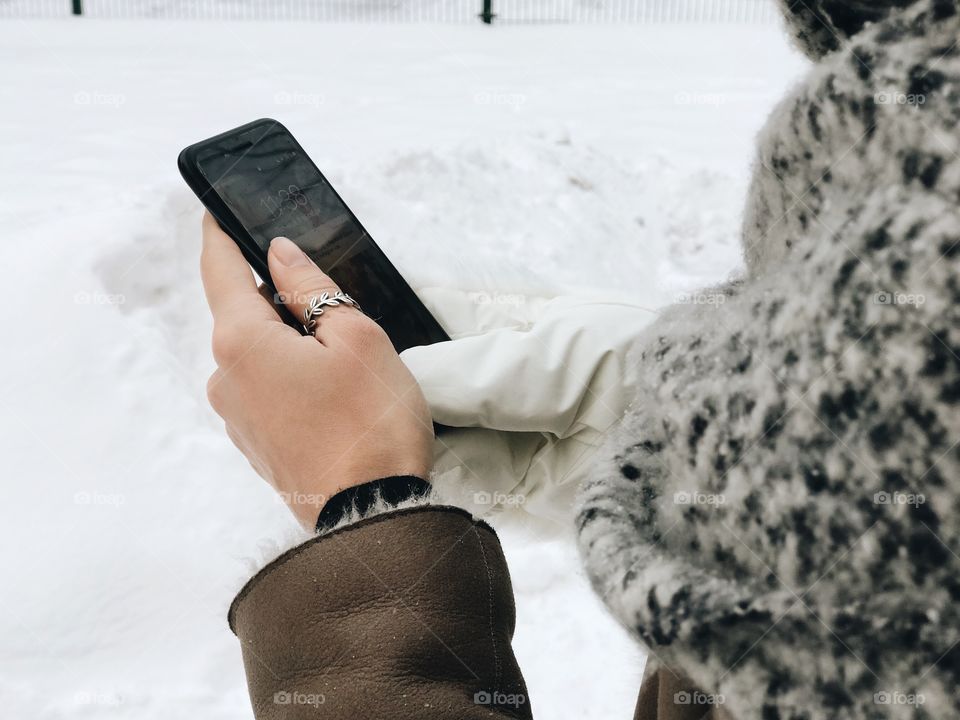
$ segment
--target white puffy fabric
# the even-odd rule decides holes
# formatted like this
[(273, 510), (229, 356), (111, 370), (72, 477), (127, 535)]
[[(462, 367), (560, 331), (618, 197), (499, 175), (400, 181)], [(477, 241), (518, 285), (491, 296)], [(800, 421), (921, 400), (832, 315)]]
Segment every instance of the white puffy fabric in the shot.
[(591, 460), (607, 433), (620, 422), (635, 392), (636, 374), (630, 366), (629, 349), (640, 331), (657, 315), (651, 308), (637, 306), (620, 297), (595, 295), (544, 297), (463, 291), (446, 288), (420, 288), (417, 293), (453, 339), (449, 342), (408, 349), (401, 356), (419, 381), (437, 423), (447, 426), (436, 438), (434, 484), (443, 497), (480, 515), (517, 506), (534, 515), (569, 525), (576, 488), (591, 467)]

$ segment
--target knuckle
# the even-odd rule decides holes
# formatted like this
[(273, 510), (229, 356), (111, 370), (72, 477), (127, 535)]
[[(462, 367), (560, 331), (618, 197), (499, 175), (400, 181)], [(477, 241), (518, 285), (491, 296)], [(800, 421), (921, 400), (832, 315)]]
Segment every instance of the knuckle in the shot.
[(218, 364), (231, 363), (236, 362), (247, 351), (248, 347), (246, 335), (239, 326), (232, 324), (225, 324), (221, 323), (214, 326), (211, 345), (214, 358)]
[(351, 309), (344, 312), (344, 316), (341, 322), (340, 330), (344, 339), (356, 352), (369, 352), (381, 350), (385, 347), (392, 348), (392, 344), (384, 331), (379, 324), (367, 316), (357, 311)]
[(299, 279), (292, 283), (291, 287), (281, 292), (284, 297), (286, 302), (301, 305), (306, 305), (313, 296), (318, 295), (325, 291), (332, 293), (336, 291), (337, 287), (330, 279), (325, 276), (317, 276), (315, 273)]
[(219, 415), (221, 411), (223, 398), (222, 377), (216, 373), (208, 379), (206, 387), (206, 394), (210, 405)]

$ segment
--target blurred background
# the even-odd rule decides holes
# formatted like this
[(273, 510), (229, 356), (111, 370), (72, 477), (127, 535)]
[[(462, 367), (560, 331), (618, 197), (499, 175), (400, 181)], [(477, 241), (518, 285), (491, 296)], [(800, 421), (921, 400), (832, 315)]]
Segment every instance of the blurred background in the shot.
[[(177, 174), (176, 157), (183, 146), (256, 118), (273, 116), (289, 127), (414, 288), (449, 286), (514, 300), (543, 292), (615, 291), (641, 303), (660, 305), (739, 269), (738, 230), (756, 131), (806, 65), (787, 43), (771, 0), (83, 0), (0, 0), (0, 219), (5, 236), (0, 253), (6, 272), (0, 405), (4, 489), (0, 512), (0, 698), (7, 718), (251, 718), (237, 642), (226, 626), (226, 607), (254, 566), (296, 536), (290, 514), (232, 446), (206, 402), (210, 323), (198, 277), (200, 206)], [(530, 517), (521, 508), (492, 508), (489, 516), (503, 538), (518, 597), (517, 653), (526, 674), (534, 713), (541, 718), (630, 718), (644, 658), (600, 608), (580, 571), (569, 528)]]
[(108, 18), (133, 18), (148, 17), (172, 19), (269, 19), (273, 20), (474, 22), (478, 19), (485, 23), (536, 22), (656, 22), (671, 21), (746, 22), (773, 22), (778, 16), (773, 0), (403, 0), (6, 0), (0, 6), (0, 12), (13, 17), (52, 17), (68, 15)]

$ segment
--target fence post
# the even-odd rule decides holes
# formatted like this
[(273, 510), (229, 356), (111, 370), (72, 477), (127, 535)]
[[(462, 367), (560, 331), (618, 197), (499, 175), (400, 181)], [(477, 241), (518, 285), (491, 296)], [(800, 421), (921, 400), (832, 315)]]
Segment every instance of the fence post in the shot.
[(82, 0), (72, 0), (72, 11), (73, 15), (79, 16), (83, 14), (82, 4)]
[(492, 10), (492, 4), (493, 0), (483, 0), (483, 10), (480, 17), (485, 24), (491, 24), (493, 20), (496, 15)]

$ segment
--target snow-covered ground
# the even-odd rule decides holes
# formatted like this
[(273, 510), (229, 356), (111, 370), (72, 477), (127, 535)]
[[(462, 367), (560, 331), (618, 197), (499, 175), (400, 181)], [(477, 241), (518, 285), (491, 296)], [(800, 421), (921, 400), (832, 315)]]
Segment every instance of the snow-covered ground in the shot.
[[(8, 718), (250, 718), (237, 643), (225, 625), (225, 608), (248, 572), (244, 557), (262, 557), (293, 532), (288, 514), (230, 444), (204, 398), (210, 325), (197, 274), (199, 208), (175, 171), (181, 146), (257, 117), (274, 116), (290, 127), (413, 285), (445, 284), (514, 294), (541, 288), (604, 287), (626, 291), (646, 302), (667, 302), (679, 291), (722, 277), (738, 265), (736, 235), (755, 130), (804, 65), (773, 26), (702, 25), (497, 27), (72, 21), (0, 22), (0, 220), (5, 287), (0, 413), (4, 497), (0, 507), (0, 702)], [(603, 612), (584, 581), (569, 536), (518, 515), (498, 517), (518, 596), (517, 648), (538, 718), (630, 718), (642, 657)]]

